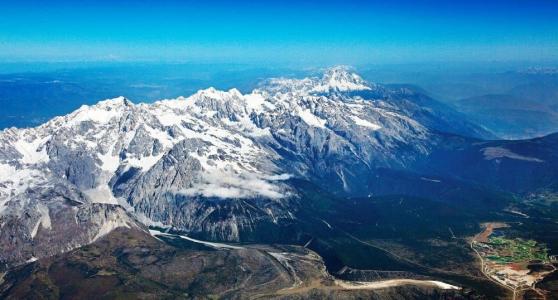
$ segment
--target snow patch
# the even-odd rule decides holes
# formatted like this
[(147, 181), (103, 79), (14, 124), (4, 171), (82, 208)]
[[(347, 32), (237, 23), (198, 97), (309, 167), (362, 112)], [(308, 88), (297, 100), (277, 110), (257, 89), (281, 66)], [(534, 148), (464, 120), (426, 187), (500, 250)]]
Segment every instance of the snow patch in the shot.
[(260, 94), (256, 93), (252, 93), (250, 94), (244, 95), (244, 97), (246, 101), (246, 105), (249, 111), (247, 112), (253, 111), (257, 113), (261, 112), (263, 109), (264, 103), (266, 102), (264, 97)]
[(85, 121), (89, 121), (101, 124), (105, 124), (109, 123), (112, 119), (117, 118), (121, 116), (123, 111), (122, 107), (127, 104), (127, 100), (123, 97), (117, 97), (119, 98), (110, 99), (98, 102), (95, 106), (90, 106), (84, 105), (71, 115), (70, 122), (71, 125), (83, 122)]
[(180, 115), (175, 112), (171, 110), (167, 110), (169, 111), (160, 111), (160, 112), (156, 114), (156, 117), (160, 123), (164, 126), (180, 125), (183, 119)]
[(48, 139), (48, 137), (43, 139), (37, 138), (30, 142), (26, 141), (24, 137), (18, 140), (13, 144), (17, 151), (23, 156), (21, 162), (25, 164), (35, 164), (49, 161), (49, 157), (46, 151), (46, 147), (41, 148)]
[(370, 128), (373, 130), (378, 130), (382, 128), (381, 126), (377, 125), (366, 120), (362, 119), (357, 116), (353, 115), (351, 118), (355, 123), (356, 125), (364, 127)]
[(139, 158), (128, 158), (124, 161), (130, 166), (131, 166), (142, 169), (143, 172), (148, 171), (152, 167), (162, 158), (163, 154), (160, 154), (156, 156), (145, 156), (138, 159)]
[(14, 177), (18, 172), (18, 171), (14, 166), (6, 164), (0, 164), (0, 183), (14, 179)]
[[(118, 168), (120, 163), (120, 157), (116, 155), (112, 156), (112, 151), (107, 151), (107, 153), (103, 154), (98, 154), (97, 156), (101, 162), (101, 166), (100, 164), (101, 169), (110, 173), (114, 173)], [(114, 146), (110, 148), (112, 150)]]
[(22, 193), (29, 187), (38, 182), (44, 180), (44, 174), (37, 170), (29, 168), (18, 169), (14, 166), (7, 164), (0, 164), (0, 213), (4, 210), (6, 204), (12, 196)]
[(311, 126), (322, 128), (326, 128), (325, 125), (327, 121), (320, 118), (313, 114), (310, 110), (306, 109), (302, 109), (304, 110), (300, 110), (298, 115), (300, 116), (305, 123)]

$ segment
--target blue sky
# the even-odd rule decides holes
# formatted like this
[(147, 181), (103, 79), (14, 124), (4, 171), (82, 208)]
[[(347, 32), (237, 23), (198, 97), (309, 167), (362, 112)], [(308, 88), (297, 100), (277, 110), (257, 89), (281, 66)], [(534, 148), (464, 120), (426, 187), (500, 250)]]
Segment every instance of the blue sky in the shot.
[(182, 62), (203, 61), (207, 62), (318, 63), (334, 64), (395, 63), (430, 61), (558, 61), (558, 1), (515, 0), (499, 1), (401, 1), (305, 1), (50, 1), (0, 1), (0, 61), (111, 61), (178, 61)]

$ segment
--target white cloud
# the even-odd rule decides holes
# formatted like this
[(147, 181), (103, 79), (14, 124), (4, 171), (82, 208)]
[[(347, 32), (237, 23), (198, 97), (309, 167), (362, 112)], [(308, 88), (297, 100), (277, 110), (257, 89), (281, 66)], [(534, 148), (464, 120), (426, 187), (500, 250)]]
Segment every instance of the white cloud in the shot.
[(245, 199), (247, 198), (262, 197), (274, 199), (284, 198), (290, 194), (284, 191), (284, 187), (277, 183), (277, 181), (288, 180), (291, 176), (287, 174), (271, 175), (267, 176), (250, 173), (239, 174), (228, 171), (216, 171), (204, 174), (203, 181), (190, 188), (181, 190), (179, 193), (189, 196), (198, 196), (224, 198), (238, 198)]

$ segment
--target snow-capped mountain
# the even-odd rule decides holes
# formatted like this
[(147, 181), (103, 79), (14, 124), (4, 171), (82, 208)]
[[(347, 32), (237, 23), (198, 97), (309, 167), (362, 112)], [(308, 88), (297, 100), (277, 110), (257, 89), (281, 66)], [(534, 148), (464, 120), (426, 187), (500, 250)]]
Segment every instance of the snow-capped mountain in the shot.
[[(298, 196), (288, 179), (295, 177), (315, 182), (329, 191), (350, 194), (367, 194), (366, 178), (377, 168), (404, 168), (430, 152), (433, 134), (428, 127), (410, 117), (405, 110), (388, 101), (389, 97), (365, 99), (359, 92), (394, 93), (384, 87), (366, 82), (359, 76), (340, 66), (326, 71), (322, 78), (288, 79), (271, 79), (249, 94), (243, 94), (237, 90), (221, 91), (211, 88), (202, 90), (187, 98), (163, 100), (150, 104), (134, 104), (123, 97), (102, 101), (92, 106), (83, 106), (71, 114), (55, 118), (37, 128), (4, 130), (0, 135), (0, 215), (2, 260), (10, 264), (74, 248), (92, 241), (118, 226), (134, 226), (138, 222), (193, 233), (203, 233), (215, 240), (240, 240), (244, 234), (263, 224), (274, 226), (293, 221)], [(16, 248), (30, 250), (14, 256), (5, 254)]]

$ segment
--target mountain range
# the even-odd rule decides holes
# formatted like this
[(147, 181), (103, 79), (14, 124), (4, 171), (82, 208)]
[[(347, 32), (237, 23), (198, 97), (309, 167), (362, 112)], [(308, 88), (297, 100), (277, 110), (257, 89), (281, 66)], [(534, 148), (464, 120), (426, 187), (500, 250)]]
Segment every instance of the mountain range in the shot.
[[(402, 87), (369, 83), (346, 67), (335, 67), (325, 71), (323, 76), (300, 79), (278, 78), (266, 80), (248, 94), (235, 89), (224, 91), (208, 88), (190, 96), (136, 104), (123, 97), (102, 101), (94, 105), (85, 105), (70, 114), (54, 118), (35, 128), (9, 128), (0, 132), (0, 260), (6, 270), (39, 260), (46, 261), (91, 244), (96, 245), (119, 232), (149, 233), (149, 228), (211, 242), (273, 244), (305, 244), (325, 258), (334, 248), (327, 239), (334, 220), (341, 222), (367, 207), (367, 199), (388, 199), (392, 197), (427, 200), (433, 211), (459, 208), (476, 219), (509, 207), (516, 197), (555, 188), (558, 180), (558, 136), (554, 135), (528, 140), (510, 141), (495, 140), (493, 133), (469, 120), (467, 116), (417, 91)], [(325, 262), (329, 272), (338, 271), (345, 264), (335, 257)], [(398, 270), (413, 272), (415, 265), (399, 261)], [(454, 234), (464, 236), (475, 228), (457, 229)], [(416, 273), (436, 278), (437, 274), (422, 269)], [(390, 205), (382, 200), (378, 205)]]

